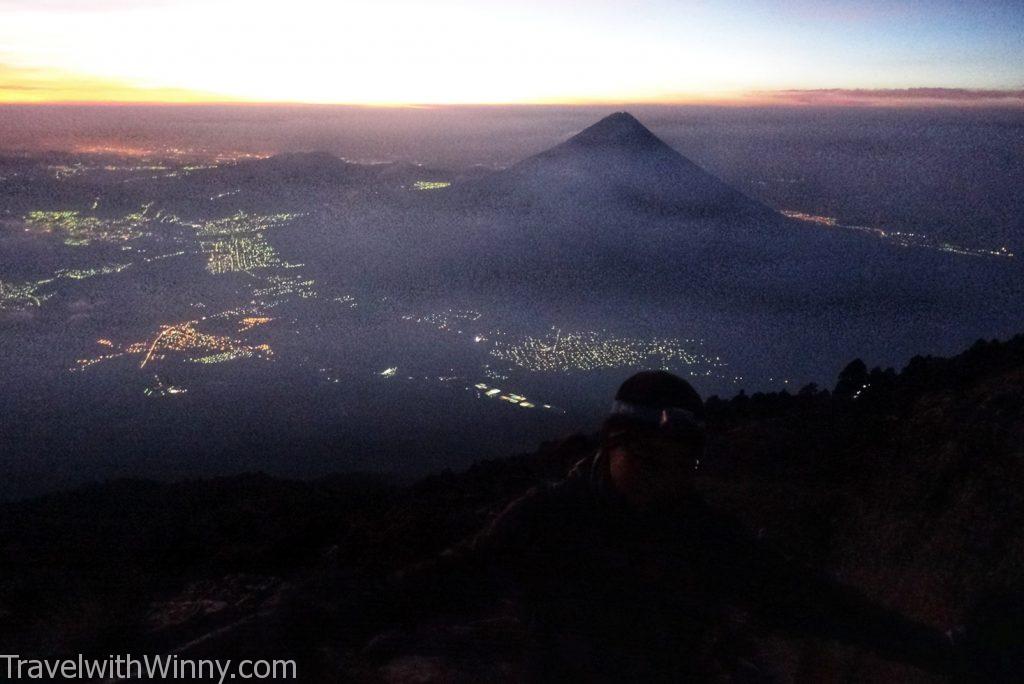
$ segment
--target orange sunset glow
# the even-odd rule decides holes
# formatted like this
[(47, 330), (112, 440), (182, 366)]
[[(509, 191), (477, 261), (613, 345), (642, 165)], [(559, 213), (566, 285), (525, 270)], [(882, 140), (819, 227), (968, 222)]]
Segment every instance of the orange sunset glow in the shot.
[[(91, 2), (9, 0), (0, 4), (0, 102), (274, 102), (400, 105), (406, 104), (593, 103), (625, 102), (757, 104), (970, 104), (1021, 104), (1024, 78), (1013, 36), (1023, 20), (1009, 5), (969, 13), (939, 0), (900, 10), (868, 3), (854, 11), (845, 2), (791, 3), (779, 8), (739, 0), (723, 3), (674, 3), (652, 0), (627, 11), (616, 3), (592, 2), (583, 13), (578, 2), (476, 3), (448, 0), (436, 3), (297, 0), (292, 3), (176, 0), (143, 3), (114, 0)], [(966, 33), (986, 35), (984, 48), (963, 42)]]

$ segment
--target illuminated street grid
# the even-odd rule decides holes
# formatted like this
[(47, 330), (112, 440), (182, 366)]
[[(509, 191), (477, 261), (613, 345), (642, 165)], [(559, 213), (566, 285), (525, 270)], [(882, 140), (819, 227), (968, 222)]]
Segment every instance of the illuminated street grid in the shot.
[(158, 160), (162, 163), (183, 163), (191, 161), (203, 160), (203, 163), (224, 164), (236, 163), (240, 161), (267, 158), (270, 154), (248, 152), (215, 150), (199, 147), (187, 147), (163, 146), (155, 148), (132, 147), (127, 145), (97, 144), (82, 144), (74, 147), (71, 151), (76, 154), (139, 159), (141, 164), (151, 160)]
[(55, 272), (55, 277), (62, 277), (77, 280), (82, 280), (102, 275), (108, 275), (121, 272), (130, 267), (131, 263), (109, 265), (86, 269), (61, 269)]
[(159, 332), (153, 340), (134, 343), (121, 347), (106, 339), (97, 340), (97, 344), (104, 349), (104, 353), (92, 358), (78, 360), (71, 371), (81, 371), (101, 362), (127, 356), (138, 355), (142, 357), (139, 363), (139, 368), (146, 368), (149, 364), (166, 359), (170, 353), (184, 354), (186, 361), (203, 364), (220, 363), (243, 358), (270, 359), (274, 351), (266, 344), (251, 345), (228, 336), (200, 332), (196, 327), (205, 318), (178, 324), (161, 326)]
[(20, 311), (32, 307), (39, 307), (47, 299), (51, 297), (53, 293), (40, 293), (39, 288), (53, 280), (48, 279), (34, 283), (17, 284), (0, 281), (0, 311)]
[(902, 231), (888, 230), (862, 226), (841, 224), (833, 217), (823, 216), (788, 210), (779, 212), (789, 218), (818, 225), (865, 233), (884, 240), (890, 241), (902, 247), (916, 247), (937, 250), (966, 256), (1012, 258), (1016, 256), (1005, 246), (994, 249), (965, 247), (942, 241), (923, 234)]
[(190, 224), (200, 238), (214, 238), (200, 241), (200, 249), (207, 257), (207, 271), (216, 275), (237, 272), (245, 272), (278, 266), (293, 267), (297, 265), (282, 263), (276, 251), (264, 237), (263, 232), (271, 228), (287, 225), (300, 215), (286, 213), (266, 215), (252, 214), (240, 211), (233, 216)]
[(300, 276), (273, 276), (262, 278), (263, 287), (258, 287), (253, 290), (253, 294), (259, 304), (268, 307), (272, 307), (293, 296), (303, 299), (315, 298), (318, 294), (314, 288), (315, 281), (311, 279), (304, 279)]
[(448, 309), (442, 312), (423, 315), (404, 315), (403, 320), (428, 325), (441, 331), (470, 336), (471, 341), (487, 349), (490, 355), (507, 366), (503, 368), (484, 364), (484, 373), (492, 381), (508, 380), (507, 368), (515, 367), (537, 373), (568, 373), (620, 368), (661, 368), (687, 374), (691, 376), (722, 377), (734, 383), (742, 382), (742, 377), (726, 375), (727, 364), (720, 358), (703, 351), (703, 341), (694, 339), (614, 337), (603, 331), (564, 332), (555, 328), (543, 337), (514, 335), (502, 330), (487, 331), (471, 325), (479, 321), (484, 314), (470, 309)]
[[(54, 164), (46, 167), (56, 180), (60, 180), (98, 171), (113, 172), (136, 173), (167, 172), (173, 168), (163, 164), (147, 163), (129, 164), (95, 163), (76, 162), (69, 164)], [(158, 175), (167, 175), (163, 173)]]
[[(190, 227), (199, 239), (199, 251), (207, 257), (207, 270), (213, 274), (244, 272), (253, 277), (250, 303), (187, 322), (160, 326), (154, 338), (120, 347), (109, 340), (98, 341), (102, 352), (93, 358), (79, 360), (73, 370), (81, 371), (99, 362), (125, 356), (139, 356), (139, 368), (173, 357), (197, 364), (223, 363), (241, 359), (270, 359), (274, 353), (268, 344), (251, 344), (231, 336), (204, 331), (203, 320), (232, 319), (241, 334), (274, 320), (265, 312), (289, 300), (318, 297), (314, 280), (295, 275), (252, 273), (261, 269), (291, 269), (302, 265), (284, 263), (264, 236), (265, 231), (292, 223), (301, 214), (251, 214), (241, 211), (229, 217), (190, 223), (171, 215), (151, 211), (151, 205), (114, 221), (85, 216), (78, 212), (33, 212), (25, 221), (33, 228), (62, 233), (80, 245), (93, 240), (113, 242), (149, 234), (140, 229), (150, 220)], [(483, 316), (478, 310), (453, 308), (437, 313), (402, 318), (443, 331), (469, 335), (475, 343), (482, 343), (497, 360), (535, 372), (585, 371), (603, 368), (660, 366), (705, 366), (707, 373), (726, 364), (696, 351), (701, 344), (695, 341), (619, 339), (595, 332), (561, 334), (557, 331), (544, 338), (527, 337), (511, 340), (505, 333), (474, 330)], [(48, 296), (39, 293), (40, 286), (57, 278), (78, 279), (121, 272), (132, 264), (109, 264), (90, 269), (70, 269), (57, 272), (55, 278), (24, 286), (4, 284), (0, 288), (0, 306), (36, 306)], [(522, 395), (487, 383), (503, 383), (508, 377), (501, 370), (484, 363), (483, 372), (489, 382), (472, 383), (460, 378), (436, 378), (446, 384), (453, 380), (484, 398), (495, 398), (521, 408), (536, 408), (538, 403)], [(347, 295), (331, 300), (352, 307), (358, 305), (353, 296)], [(377, 372), (384, 379), (397, 376), (397, 366)], [(157, 385), (146, 391), (151, 396), (168, 393)], [(186, 253), (182, 252), (145, 258), (146, 262)]]
[(661, 339), (645, 340), (637, 338), (609, 336), (601, 332), (591, 331), (566, 333), (556, 331), (544, 337), (529, 336), (513, 341), (506, 341), (506, 335), (498, 333), (490, 354), (503, 361), (533, 372), (566, 372), (616, 368), (660, 367), (666, 369), (678, 369), (682, 367), (701, 367), (702, 373), (691, 370), (690, 375), (709, 375), (727, 365), (718, 357), (712, 357), (697, 350), (703, 343), (695, 340)]
[(175, 252), (164, 254), (159, 255), (151, 257), (145, 257), (143, 260), (144, 263), (150, 263), (173, 257), (185, 255), (187, 253), (183, 250)]
[[(199, 237), (222, 237), (200, 243), (201, 250), (210, 255), (209, 269), (215, 273), (229, 272), (280, 264), (272, 247), (258, 234), (232, 240), (230, 236), (243, 236), (286, 224), (299, 214), (254, 215), (240, 212), (230, 217), (194, 223), (189, 223), (172, 214), (166, 214), (161, 210), (151, 213), (152, 203), (143, 206), (141, 210), (118, 219), (105, 219), (84, 215), (77, 211), (34, 211), (25, 217), (26, 231), (57, 232), (66, 234), (66, 244), (83, 246), (94, 242), (123, 242), (152, 234), (139, 229), (148, 223), (157, 222), (192, 228)], [(146, 263), (186, 253), (185, 251), (145, 258)], [(293, 263), (282, 266), (294, 267)]]
[(423, 315), (404, 315), (403, 320), (428, 325), (438, 330), (461, 335), (486, 350), (495, 363), (483, 363), (481, 369), (488, 382), (474, 385), (486, 397), (498, 397), (519, 405), (524, 401), (533, 406), (537, 403), (517, 394), (501, 390), (500, 386), (510, 380), (516, 368), (534, 373), (568, 373), (624, 368), (661, 368), (694, 377), (718, 377), (735, 384), (742, 384), (744, 377), (730, 373), (726, 362), (704, 350), (704, 342), (698, 339), (616, 337), (604, 331), (584, 331), (564, 332), (555, 328), (546, 336), (517, 335), (501, 330), (488, 330), (475, 324), (484, 316), (476, 310), (451, 308), (442, 312)]
[(57, 181), (92, 173), (121, 174), (123, 182), (184, 176), (197, 171), (216, 168), (223, 163), (234, 163), (242, 159), (259, 158), (263, 156), (240, 153), (211, 156), (209, 152), (193, 151), (170, 148), (162, 150), (149, 150), (137, 148), (110, 146), (89, 146), (74, 150), (84, 158), (71, 163), (51, 164), (45, 168)]
[[(134, 181), (139, 181), (159, 179), (173, 178), (181, 176), (186, 176), (197, 171), (217, 168), (216, 164), (195, 164), (176, 167), (167, 167), (153, 166), (151, 170), (159, 171), (158, 173), (124, 179), (123, 183), (130, 183)], [(102, 170), (135, 173), (147, 170), (143, 167), (127, 167), (106, 167)]]
[(451, 182), (433, 181), (421, 181), (413, 182), (414, 189), (422, 191), (436, 190), (446, 188), (450, 186)]
[[(140, 369), (153, 362), (165, 359), (170, 351), (185, 354), (185, 361), (202, 364), (222, 363), (240, 359), (270, 359), (274, 352), (268, 344), (251, 344), (226, 336), (201, 332), (196, 327), (207, 321), (235, 320), (239, 333), (248, 332), (257, 327), (268, 324), (274, 319), (265, 315), (266, 310), (280, 305), (294, 296), (305, 298), (318, 296), (313, 287), (314, 281), (294, 277), (269, 276), (256, 279), (263, 287), (255, 287), (253, 293), (254, 299), (246, 304), (178, 324), (161, 325), (155, 339), (119, 347), (109, 340), (103, 338), (97, 342), (105, 352), (94, 357), (78, 360), (71, 371), (82, 371), (98, 363), (126, 356), (141, 355)], [(200, 303), (198, 308), (206, 308)]]
[(200, 242), (202, 252), (207, 255), (206, 269), (212, 274), (217, 275), (235, 272), (245, 272), (275, 266), (281, 263), (276, 251), (261, 234), (257, 234), (250, 236), (231, 236), (221, 239)]
[(302, 216), (301, 214), (283, 213), (266, 215), (252, 214), (239, 210), (237, 213), (229, 217), (204, 221), (190, 225), (196, 230), (196, 234), (200, 237), (235, 235), (264, 231), (268, 229), (283, 226)]
[[(78, 360), (70, 371), (82, 371), (98, 363), (124, 357), (136, 357), (140, 369), (170, 358), (198, 364), (219, 364), (241, 359), (271, 359), (274, 353), (269, 345), (250, 343), (228, 334), (210, 332), (204, 325), (215, 320), (232, 321), (240, 335), (275, 320), (265, 312), (290, 300), (318, 297), (314, 280), (298, 275), (279, 272), (299, 268), (303, 265), (283, 262), (265, 236), (267, 230), (285, 226), (301, 215), (292, 213), (256, 214), (240, 211), (228, 217), (190, 222), (147, 204), (138, 211), (119, 218), (102, 218), (92, 215), (100, 204), (97, 199), (92, 205), (92, 212), (70, 211), (33, 211), (23, 218), (25, 230), (61, 235), (67, 244), (78, 246), (94, 243), (123, 243), (136, 238), (154, 235), (146, 226), (152, 223), (172, 224), (193, 231), (198, 240), (199, 253), (205, 256), (207, 270), (213, 274), (241, 272), (251, 276), (251, 300), (246, 304), (189, 321), (160, 325), (151, 339), (120, 345), (106, 338), (96, 341), (100, 349), (95, 356)], [(38, 306), (53, 295), (42, 288), (61, 279), (78, 280), (117, 273), (131, 267), (133, 263), (114, 263), (89, 268), (59, 269), (52, 277), (33, 283), (19, 284), (0, 282), (0, 309), (21, 309)], [(147, 396), (163, 396), (185, 391), (162, 379), (144, 389)], [(141, 264), (195, 252), (181, 250), (173, 253), (148, 256), (134, 261)], [(357, 306), (354, 297), (347, 295), (336, 300), (351, 307)], [(272, 267), (277, 273), (258, 273)]]
[(262, 358), (267, 358), (272, 355), (272, 351), (269, 346), (265, 345), (260, 345), (256, 348), (239, 348), (229, 350), (206, 356), (190, 359), (194, 363), (207, 364), (221, 363), (240, 359), (244, 359), (257, 357)]
[(148, 363), (165, 358), (168, 352), (178, 352), (189, 354), (189, 361), (206, 364), (228, 361), (238, 358), (250, 358), (254, 357), (267, 358), (273, 355), (271, 348), (265, 344), (251, 346), (230, 337), (199, 332), (195, 326), (197, 322), (191, 321), (180, 325), (162, 326), (160, 332), (150, 344), (140, 364), (140, 368), (144, 368)]
[(32, 211), (25, 218), (26, 231), (63, 234), (65, 244), (72, 246), (86, 246), (93, 242), (112, 243), (124, 242), (151, 235), (141, 228), (158, 216), (149, 217), (148, 213), (152, 205), (147, 203), (139, 212), (132, 213), (116, 219), (106, 219), (93, 216), (86, 216), (78, 211)]
[(429, 325), (441, 331), (451, 331), (462, 335), (464, 324), (477, 321), (482, 317), (482, 313), (474, 310), (467, 310), (449, 309), (443, 312), (427, 314), (422, 316), (408, 315), (401, 316), (404, 320), (420, 324)]
[[(240, 359), (270, 359), (274, 352), (268, 344), (250, 344), (228, 336), (201, 332), (197, 327), (205, 322), (218, 320), (229, 321), (234, 320), (239, 333), (244, 333), (275, 320), (265, 312), (296, 297), (303, 299), (317, 296), (312, 279), (272, 275), (264, 277), (254, 276), (253, 299), (246, 304), (181, 323), (160, 326), (159, 331), (154, 339), (119, 347), (109, 340), (104, 339), (97, 342), (104, 348), (103, 353), (91, 358), (79, 359), (70, 371), (81, 371), (98, 363), (126, 356), (141, 355), (140, 368), (144, 368), (150, 363), (167, 358), (169, 351), (183, 354), (187, 362), (203, 364), (222, 363)], [(197, 303), (198, 308), (206, 308), (202, 303)]]
[(246, 332), (258, 326), (264, 325), (272, 321), (273, 318), (262, 316), (254, 316), (250, 317), (243, 317), (239, 323), (239, 332)]

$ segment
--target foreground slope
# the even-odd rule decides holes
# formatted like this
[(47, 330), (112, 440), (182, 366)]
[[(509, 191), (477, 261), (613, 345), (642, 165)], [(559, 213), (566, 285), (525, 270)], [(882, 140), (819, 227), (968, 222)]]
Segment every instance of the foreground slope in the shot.
[[(255, 476), (173, 484), (119, 482), (1, 507), (0, 544), (8, 568), (0, 589), (1, 645), (10, 652), (50, 654), (169, 650), (234, 624), (238, 637), (211, 641), (217, 648), (244, 649), (251, 624), (275, 624), (283, 597), (302, 595), (302, 626), (342, 615), (344, 627), (283, 636), (303, 642), (303, 670), (311, 680), (336, 681), (339, 676), (396, 681), (415, 675), (428, 680), (473, 676), (494, 678), (514, 671), (529, 629), (501, 608), (514, 597), (493, 596), (492, 610), (473, 615), (436, 615), (415, 629), (359, 598), (391, 571), (429, 557), (478, 528), (508, 500), (537, 482), (554, 478), (595, 447), (590, 437), (578, 436), (530, 455), (479, 464), (463, 474), (442, 474), (408, 486), (350, 475), (302, 484)], [(872, 597), (926, 623), (945, 628), (966, 625), (996, 642), (1024, 629), (1024, 601), (1018, 585), (1024, 566), (1024, 336), (1002, 343), (980, 343), (953, 359), (915, 358), (900, 374), (850, 364), (832, 393), (809, 387), (797, 394), (763, 394), (708, 401), (711, 448), (698, 486), (710, 500), (736, 514), (772, 544), (796, 558), (827, 569)], [(791, 679), (818, 680), (855, 672), (859, 681), (929, 681), (919, 673), (813, 640), (781, 640), (752, 630), (773, 667)], [(374, 634), (382, 635), (371, 649), (363, 647)]]

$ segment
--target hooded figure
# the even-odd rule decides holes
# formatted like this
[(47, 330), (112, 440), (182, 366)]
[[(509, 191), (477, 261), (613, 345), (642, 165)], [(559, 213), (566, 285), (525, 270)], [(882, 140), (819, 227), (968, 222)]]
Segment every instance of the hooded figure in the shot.
[(562, 481), (533, 489), (509, 505), (486, 529), (433, 560), (401, 575), (404, 592), (444, 602), (481, 600), (499, 588), (503, 596), (519, 596), (535, 636), (530, 677), (595, 681), (706, 680), (751, 660), (740, 633), (754, 630), (839, 640), (869, 649), (882, 657), (945, 673), (953, 667), (953, 648), (943, 633), (874, 604), (857, 591), (792, 562), (760, 542), (732, 518), (710, 507), (692, 486), (704, 447), (703, 401), (687, 382), (667, 372), (641, 372), (624, 382), (602, 427), (599, 451), (577, 463)]

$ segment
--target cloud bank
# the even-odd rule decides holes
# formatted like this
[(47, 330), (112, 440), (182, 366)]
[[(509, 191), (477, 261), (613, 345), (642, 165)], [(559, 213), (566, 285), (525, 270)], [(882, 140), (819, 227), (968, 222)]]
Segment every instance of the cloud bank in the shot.
[(768, 91), (757, 91), (749, 94), (748, 99), (768, 104), (822, 106), (1024, 106), (1024, 89), (978, 89), (921, 87), (900, 89), (795, 89)]

